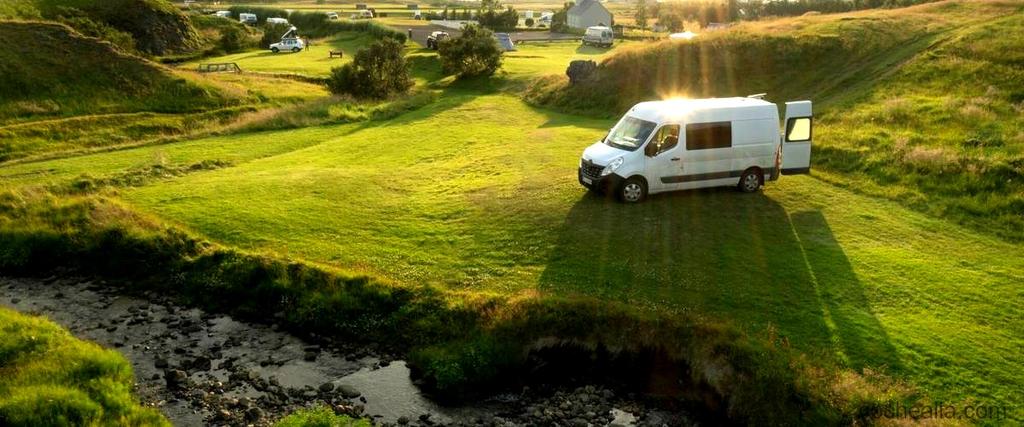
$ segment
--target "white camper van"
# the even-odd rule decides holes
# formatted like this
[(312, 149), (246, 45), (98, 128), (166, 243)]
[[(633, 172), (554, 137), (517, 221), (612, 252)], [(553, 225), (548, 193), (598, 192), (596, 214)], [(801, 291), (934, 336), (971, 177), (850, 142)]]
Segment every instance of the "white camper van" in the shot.
[(244, 24), (255, 25), (257, 24), (257, 15), (250, 13), (239, 13), (239, 22)]
[(582, 155), (578, 172), (579, 183), (594, 191), (611, 193), (624, 202), (633, 203), (642, 201), (649, 194), (669, 191), (720, 186), (735, 186), (743, 192), (756, 192), (766, 181), (775, 180), (781, 174), (809, 173), (812, 135), (812, 103), (808, 101), (786, 102), (784, 132), (780, 134), (779, 112), (776, 104), (765, 101), (759, 97), (653, 101), (637, 104), (613, 127), (604, 139), (586, 148)]
[(289, 25), (289, 21), (285, 18), (275, 17), (270, 17), (266, 19), (266, 23), (268, 24), (275, 25)]
[(215, 16), (225, 18), (230, 18), (231, 16), (231, 12), (229, 11), (223, 10), (225, 11), (216, 11), (214, 14)]
[(591, 45), (602, 47), (611, 47), (614, 41), (614, 36), (612, 28), (601, 26), (591, 26), (593, 27), (588, 27), (582, 39), (582, 43), (584, 46)]

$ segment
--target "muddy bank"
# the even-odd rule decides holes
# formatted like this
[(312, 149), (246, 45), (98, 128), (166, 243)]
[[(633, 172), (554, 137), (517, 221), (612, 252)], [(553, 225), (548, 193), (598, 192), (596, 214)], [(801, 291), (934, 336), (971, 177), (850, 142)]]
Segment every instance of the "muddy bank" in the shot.
[(136, 392), (143, 404), (159, 408), (176, 426), (202, 425), (265, 426), (293, 410), (312, 405), (328, 405), (337, 412), (372, 419), (379, 425), (565, 425), (569, 426), (694, 425), (686, 415), (654, 409), (632, 396), (622, 396), (609, 389), (591, 385), (562, 389), (521, 390), (460, 407), (443, 407), (426, 398), (410, 380), (406, 364), (374, 348), (327, 341), (311, 342), (284, 332), (275, 325), (239, 321), (229, 316), (183, 307), (158, 294), (123, 295), (120, 288), (97, 281), (51, 278), (41, 279), (0, 278), (0, 303), (23, 312), (47, 316), (80, 337), (120, 351), (132, 363), (137, 379)]

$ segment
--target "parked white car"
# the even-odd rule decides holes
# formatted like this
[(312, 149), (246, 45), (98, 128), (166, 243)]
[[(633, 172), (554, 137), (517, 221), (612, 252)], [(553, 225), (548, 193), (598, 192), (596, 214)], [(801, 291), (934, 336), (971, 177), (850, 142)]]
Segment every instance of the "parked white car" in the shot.
[(244, 23), (242, 24), (256, 25), (258, 21), (257, 19), (257, 15), (250, 13), (239, 13), (239, 22)]
[(284, 18), (275, 17), (271, 17), (266, 19), (266, 23), (268, 24), (279, 25), (289, 25), (289, 21), (288, 20)]
[(270, 45), (270, 49), (273, 53), (277, 53), (281, 51), (286, 51), (299, 52), (305, 48), (305, 43), (303, 39), (299, 38), (284, 38), (280, 42)]
[(582, 39), (582, 45), (590, 45), (604, 47), (611, 47), (614, 41), (614, 34), (611, 28), (603, 26), (591, 26), (593, 27), (588, 27)]
[(604, 139), (586, 148), (581, 158), (578, 173), (579, 182), (592, 191), (613, 193), (620, 200), (629, 203), (641, 202), (650, 194), (678, 190), (723, 186), (735, 186), (743, 192), (755, 192), (767, 181), (776, 180), (781, 175), (809, 173), (812, 135), (812, 103), (808, 101), (786, 102), (784, 132), (780, 135), (779, 110), (775, 104), (756, 97), (738, 98), (671, 100), (639, 103), (625, 114)]

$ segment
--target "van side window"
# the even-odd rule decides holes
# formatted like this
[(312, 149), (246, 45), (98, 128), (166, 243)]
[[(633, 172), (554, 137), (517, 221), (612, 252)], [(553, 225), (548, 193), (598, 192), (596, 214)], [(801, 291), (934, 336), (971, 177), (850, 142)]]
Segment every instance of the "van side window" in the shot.
[(696, 150), (732, 147), (732, 141), (731, 122), (710, 122), (708, 123), (695, 123), (686, 125), (686, 146), (687, 150)]
[(649, 155), (654, 156), (672, 149), (676, 147), (678, 143), (680, 125), (663, 125), (658, 131), (652, 139), (649, 145), (647, 152)]
[(786, 132), (786, 142), (798, 142), (809, 141), (811, 138), (811, 117), (799, 117), (797, 118), (791, 118), (788, 120)]

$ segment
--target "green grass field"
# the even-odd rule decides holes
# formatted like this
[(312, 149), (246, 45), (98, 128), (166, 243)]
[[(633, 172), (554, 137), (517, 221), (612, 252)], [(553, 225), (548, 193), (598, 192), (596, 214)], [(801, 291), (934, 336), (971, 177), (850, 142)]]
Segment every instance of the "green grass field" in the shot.
[[(313, 45), (298, 53), (287, 52), (273, 53), (267, 49), (261, 49), (211, 58), (207, 58), (184, 65), (189, 67), (204, 63), (220, 63), (235, 62), (244, 72), (255, 72), (289, 74), (299, 74), (317, 77), (326, 77), (332, 68), (351, 61), (353, 56), (359, 48), (369, 44), (373, 39), (366, 35), (359, 33), (347, 33), (325, 40), (313, 40)], [(342, 50), (345, 55), (341, 58), (329, 58), (330, 50)]]
[[(65, 184), (84, 174), (94, 177), (114, 176), (158, 164), (182, 166), (215, 159), (232, 165), (113, 192), (131, 205), (220, 243), (269, 256), (302, 260), (346, 272), (381, 277), (399, 286), (433, 285), (470, 298), (481, 293), (526, 298), (538, 296), (584, 296), (662, 312), (693, 313), (732, 320), (749, 332), (776, 334), (798, 350), (855, 370), (872, 369), (906, 380), (936, 401), (1013, 405), (1024, 400), (1024, 302), (1022, 243), (995, 231), (909, 203), (899, 192), (909, 179), (946, 179), (943, 170), (917, 169), (879, 181), (872, 169), (838, 167), (839, 154), (871, 151), (871, 137), (899, 132), (926, 148), (949, 147), (971, 125), (960, 116), (974, 114), (1003, 136), (1003, 146), (963, 148), (962, 157), (995, 164), (1019, 154), (1020, 116), (1018, 38), (1009, 37), (1020, 24), (1020, 15), (1002, 15), (1017, 6), (1003, 2), (953, 3), (911, 9), (773, 21), (714, 36), (691, 60), (698, 64), (742, 65), (725, 43), (731, 38), (764, 42), (751, 28), (798, 38), (780, 46), (790, 55), (848, 52), (841, 37), (858, 35), (857, 56), (831, 59), (842, 75), (825, 66), (809, 72), (805, 83), (796, 71), (778, 76), (738, 70), (731, 74), (686, 75), (687, 82), (725, 91), (766, 85), (789, 97), (818, 89), (816, 143), (828, 162), (811, 176), (785, 177), (756, 194), (743, 194), (727, 189), (660, 195), (639, 206), (625, 206), (589, 194), (575, 180), (580, 151), (603, 135), (615, 120), (570, 114), (532, 106), (515, 94), (525, 81), (547, 74), (562, 75), (569, 59), (610, 57), (620, 63), (653, 54), (646, 45), (620, 46), (608, 51), (564, 43), (527, 44), (505, 57), (503, 70), (494, 81), (455, 82), (441, 77), (431, 52), (409, 50), (419, 88), (433, 98), (377, 120), (221, 136), (0, 167), (0, 184), (12, 187)], [(330, 68), (308, 52), (271, 57), (250, 52), (237, 60), (270, 61), (262, 71), (323, 75)], [(989, 188), (991, 203), (1021, 197), (1017, 186)], [(332, 100), (315, 111), (354, 108), (348, 100)], [(935, 206), (960, 197), (950, 192), (919, 203)], [(1012, 227), (1016, 217), (985, 219)], [(888, 148), (863, 156), (885, 158)], [(971, 78), (986, 82), (986, 88), (971, 86)], [(932, 86), (945, 73), (956, 78)], [(259, 76), (223, 76), (218, 79), (247, 79)], [(904, 158), (929, 160), (926, 152)], [(678, 48), (661, 44), (659, 53)]]
[(464, 292), (582, 294), (659, 309), (705, 312), (734, 319), (753, 330), (773, 329), (804, 351), (836, 358), (854, 368), (872, 367), (912, 380), (937, 399), (1011, 402), (1019, 399), (1022, 332), (1021, 290), (1014, 285), (1024, 278), (1019, 246), (964, 230), (886, 202), (854, 194), (810, 177), (786, 178), (755, 196), (724, 190), (658, 196), (643, 206), (623, 206), (588, 195), (575, 181), (575, 167), (580, 150), (602, 134), (611, 121), (585, 119), (530, 108), (514, 97), (454, 91), (435, 104), (374, 126), (358, 124), (219, 138), (13, 167), (11, 173), (48, 169), (59, 175), (22, 175), (37, 181), (82, 173), (98, 175), (150, 164), (157, 158), (176, 165), (211, 159), (231, 161), (237, 166), (125, 191), (122, 195), (133, 204), (221, 242), (246, 249), (308, 260), (409, 284), (432, 283)]

